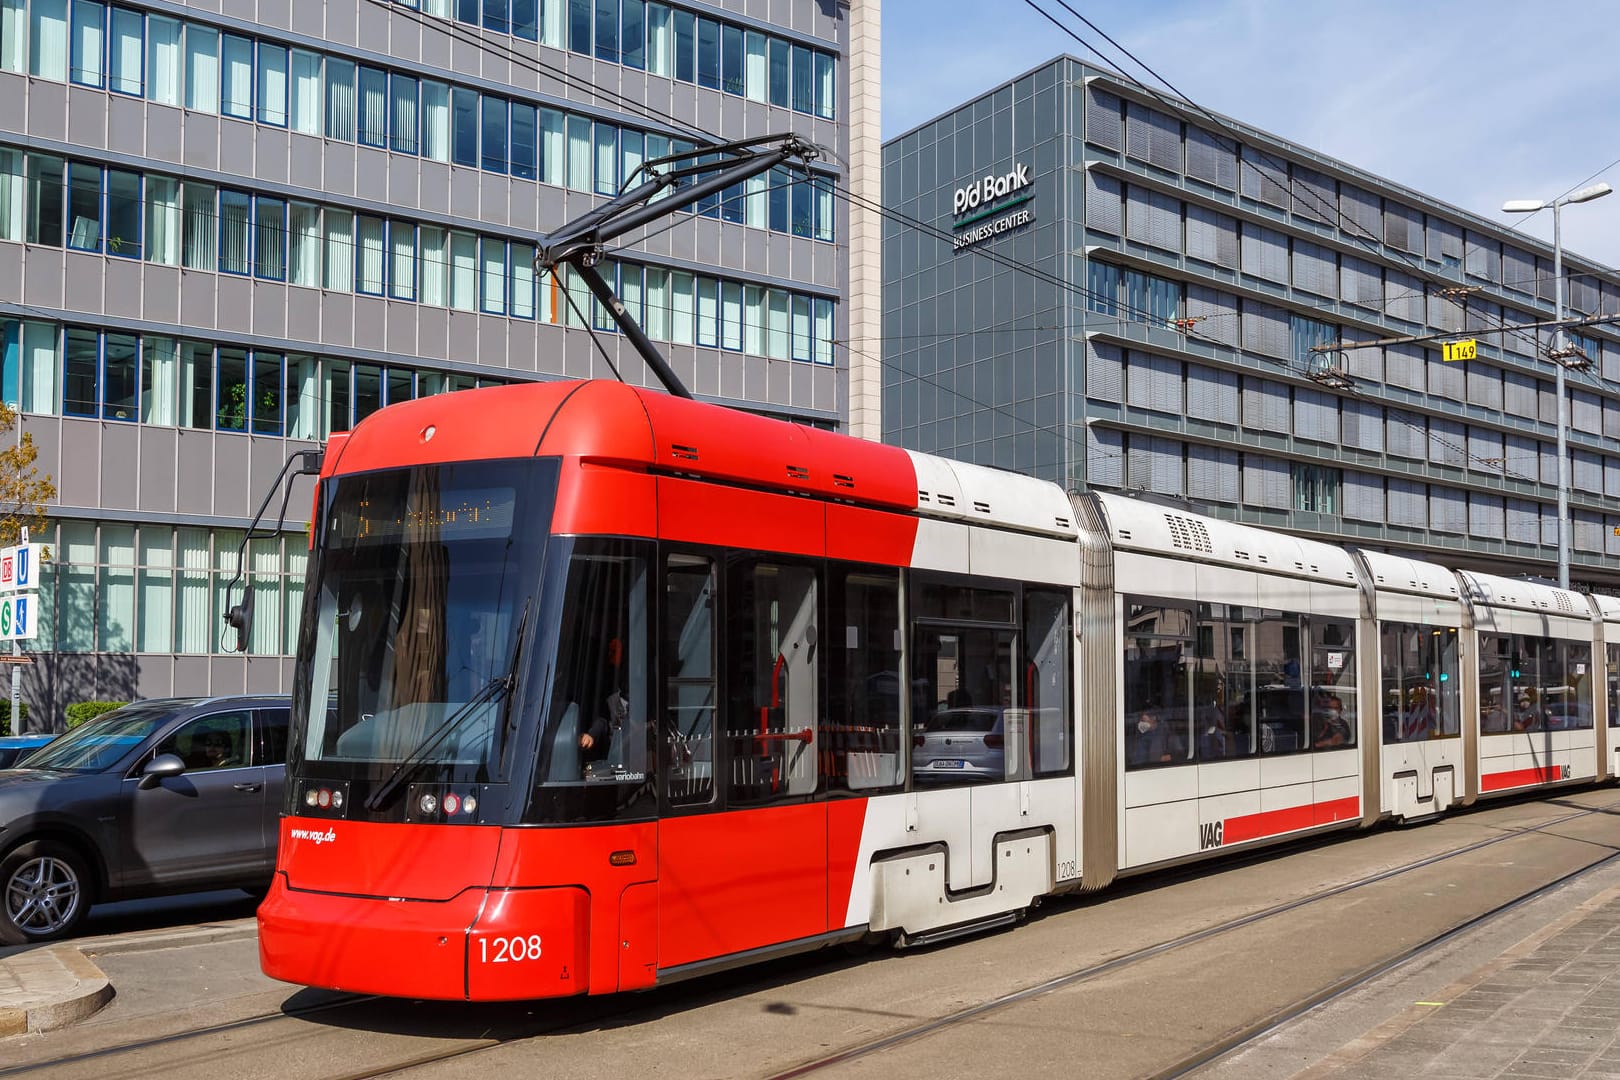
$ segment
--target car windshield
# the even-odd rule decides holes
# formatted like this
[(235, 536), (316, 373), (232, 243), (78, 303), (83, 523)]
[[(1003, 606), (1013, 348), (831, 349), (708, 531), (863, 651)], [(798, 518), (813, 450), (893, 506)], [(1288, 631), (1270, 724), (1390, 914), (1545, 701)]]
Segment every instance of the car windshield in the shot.
[(132, 749), (150, 736), (174, 714), (174, 704), (131, 705), (96, 718), (62, 735), (30, 755), (25, 763), (28, 768), (83, 772), (100, 772), (112, 767)]
[(990, 709), (971, 709), (957, 708), (942, 711), (926, 718), (923, 729), (927, 732), (989, 732), (993, 729), (997, 716), (996, 710)]
[[(491, 782), (502, 772), (508, 693), (479, 692), (506, 679), (516, 658), (521, 617), (537, 586), (555, 488), (556, 462), (526, 459), (423, 466), (342, 477), (330, 486), (314, 578), (313, 600), (301, 638), (295, 693), (295, 757), (329, 772), (374, 784), (391, 783), (403, 765), (414, 780)], [(309, 709), (311, 702), (330, 702), (327, 709)]]

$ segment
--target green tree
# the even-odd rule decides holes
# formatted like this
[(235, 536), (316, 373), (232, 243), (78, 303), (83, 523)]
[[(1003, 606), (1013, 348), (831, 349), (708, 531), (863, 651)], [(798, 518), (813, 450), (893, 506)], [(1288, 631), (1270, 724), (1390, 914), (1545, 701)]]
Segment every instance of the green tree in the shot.
[(50, 476), (40, 474), (36, 464), (38, 452), (31, 435), (25, 431), (16, 439), (12, 433), (20, 418), (15, 411), (0, 402), (0, 460), (0, 546), (15, 545), (24, 526), (43, 538), (47, 525), (46, 504), (56, 497), (57, 491)]

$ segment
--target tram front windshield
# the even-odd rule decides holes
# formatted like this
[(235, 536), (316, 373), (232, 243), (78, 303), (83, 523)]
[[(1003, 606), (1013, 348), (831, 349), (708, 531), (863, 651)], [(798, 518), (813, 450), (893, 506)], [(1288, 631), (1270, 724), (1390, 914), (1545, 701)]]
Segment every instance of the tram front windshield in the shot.
[(506, 780), (511, 756), (509, 719), (527, 663), (521, 654), (537, 614), (537, 591), (556, 486), (555, 460), (528, 459), (433, 465), (339, 477), (330, 490), (300, 646), (294, 716), (308, 719), (296, 728), (291, 762), (308, 774), (353, 779), (373, 815), (394, 816), (391, 793), (409, 783), (494, 783)]

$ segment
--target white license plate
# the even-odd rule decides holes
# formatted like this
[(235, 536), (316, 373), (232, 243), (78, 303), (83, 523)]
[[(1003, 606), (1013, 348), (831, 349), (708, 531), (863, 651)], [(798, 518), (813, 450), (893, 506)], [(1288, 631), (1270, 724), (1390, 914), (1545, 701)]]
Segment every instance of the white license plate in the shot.
[(965, 760), (934, 760), (931, 767), (938, 769), (964, 769), (966, 765)]

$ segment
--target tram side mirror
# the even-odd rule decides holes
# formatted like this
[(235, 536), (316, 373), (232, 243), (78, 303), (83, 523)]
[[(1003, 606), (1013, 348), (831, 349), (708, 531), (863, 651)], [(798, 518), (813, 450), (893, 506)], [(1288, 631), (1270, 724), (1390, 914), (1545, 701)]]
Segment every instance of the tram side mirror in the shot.
[(241, 603), (228, 609), (223, 617), (225, 622), (235, 633), (234, 651), (246, 654), (253, 618), (253, 594), (251, 584), (245, 584)]
[(144, 767), (138, 786), (140, 790), (147, 790), (158, 786), (162, 780), (178, 776), (185, 772), (186, 766), (182, 759), (174, 754), (167, 753), (158, 755)]

